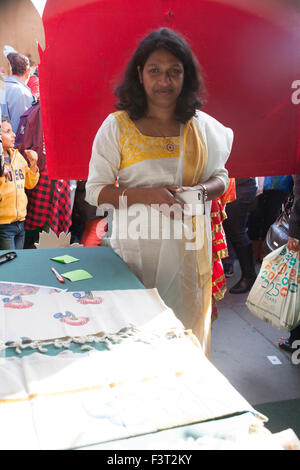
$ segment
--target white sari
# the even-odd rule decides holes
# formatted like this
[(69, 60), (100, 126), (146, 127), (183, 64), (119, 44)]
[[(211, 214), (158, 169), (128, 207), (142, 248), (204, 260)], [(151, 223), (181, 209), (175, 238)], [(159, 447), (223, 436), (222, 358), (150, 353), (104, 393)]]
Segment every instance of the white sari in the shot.
[[(211, 309), (210, 305), (211, 293), (211, 243), (210, 202), (205, 202), (205, 215), (198, 218), (198, 250), (193, 249), (195, 240), (189, 238), (190, 232), (186, 233), (180, 220), (173, 220), (149, 206), (134, 205), (127, 209), (122, 207), (114, 211), (110, 244), (147, 288), (157, 288), (161, 297), (183, 323), (186, 328), (191, 329), (198, 338), (203, 349), (208, 356), (210, 343)], [(189, 168), (190, 176), (186, 178), (187, 172), (183, 125), (180, 137), (170, 138), (177, 150), (173, 153), (164, 152), (161, 147), (161, 138), (142, 136), (125, 112), (115, 113), (107, 117), (95, 137), (86, 188), (86, 199), (90, 204), (97, 205), (99, 193), (105, 185), (114, 183), (117, 176), (121, 187), (158, 187), (170, 185), (193, 185), (206, 181), (214, 175), (224, 181), (224, 192), (228, 185), (228, 176), (224, 165), (230, 153), (233, 136), (232, 131), (208, 115), (199, 111), (193, 123), (200, 135), (203, 146), (202, 151), (206, 156), (200, 172), (202, 176), (191, 183), (193, 166)], [(191, 227), (191, 218), (185, 218), (184, 222)], [(204, 286), (209, 295), (204, 296)]]

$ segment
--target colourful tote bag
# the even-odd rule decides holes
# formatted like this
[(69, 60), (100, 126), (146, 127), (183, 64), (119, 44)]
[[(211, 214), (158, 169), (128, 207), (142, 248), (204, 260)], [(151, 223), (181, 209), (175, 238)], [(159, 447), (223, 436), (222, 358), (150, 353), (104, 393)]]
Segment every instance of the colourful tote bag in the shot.
[(260, 271), (247, 299), (246, 304), (250, 311), (256, 316), (275, 327), (281, 330), (290, 331), (300, 324), (300, 252), (288, 251), (286, 244), (266, 256), (263, 261)]

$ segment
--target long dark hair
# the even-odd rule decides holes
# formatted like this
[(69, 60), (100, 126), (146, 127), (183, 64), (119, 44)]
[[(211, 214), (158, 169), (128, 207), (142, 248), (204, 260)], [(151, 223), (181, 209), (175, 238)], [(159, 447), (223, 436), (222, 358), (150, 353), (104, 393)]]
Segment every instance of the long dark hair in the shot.
[(138, 72), (139, 65), (141, 72), (150, 54), (159, 49), (165, 49), (179, 59), (184, 68), (184, 81), (182, 90), (177, 100), (175, 111), (175, 116), (178, 121), (185, 123), (195, 115), (196, 109), (200, 109), (202, 105), (201, 97), (205, 91), (204, 82), (200, 71), (200, 67), (189, 45), (182, 36), (170, 29), (166, 28), (161, 28), (152, 32), (143, 39), (139, 44), (127, 66), (124, 76), (121, 82), (115, 89), (115, 95), (119, 100), (115, 105), (118, 110), (126, 110), (132, 120), (136, 120), (144, 116), (147, 108), (147, 103), (146, 94), (143, 86), (140, 82)]

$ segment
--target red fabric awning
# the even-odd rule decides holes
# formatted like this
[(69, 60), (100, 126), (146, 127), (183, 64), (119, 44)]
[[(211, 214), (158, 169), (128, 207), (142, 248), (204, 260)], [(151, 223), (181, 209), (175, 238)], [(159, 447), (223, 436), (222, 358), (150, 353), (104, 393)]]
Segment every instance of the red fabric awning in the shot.
[(260, 176), (300, 173), (300, 87), (299, 56), (300, 32), (300, 10), (296, 0), (254, 0), (250, 2), (238, 0), (107, 0), (48, 0), (43, 14), (46, 42), (45, 51), (41, 51), (40, 78), (41, 106), (49, 174), (51, 178), (76, 179), (86, 179), (93, 139), (101, 123), (109, 113), (115, 111), (113, 90), (138, 42), (150, 31), (162, 26), (170, 27), (184, 35), (190, 44), (203, 68), (208, 93), (207, 102), (203, 110), (233, 129), (235, 136), (233, 150), (227, 165), (231, 177)]

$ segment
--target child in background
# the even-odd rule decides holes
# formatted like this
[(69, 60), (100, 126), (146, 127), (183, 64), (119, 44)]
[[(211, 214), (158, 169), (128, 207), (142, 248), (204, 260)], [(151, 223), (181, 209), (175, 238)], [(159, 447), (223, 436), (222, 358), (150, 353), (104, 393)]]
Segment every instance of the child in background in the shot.
[(28, 159), (29, 166), (24, 158), (17, 149), (14, 149), (15, 135), (8, 120), (3, 119), (1, 124), (2, 132), (2, 142), (5, 164), (3, 176), (0, 177), (0, 249), (4, 250), (23, 249), (25, 235), (24, 226), (24, 221), (26, 216), (27, 200), (25, 189), (33, 189), (39, 180), (39, 171), (37, 165), (37, 161), (38, 157), (36, 152), (32, 150), (24, 150)]

